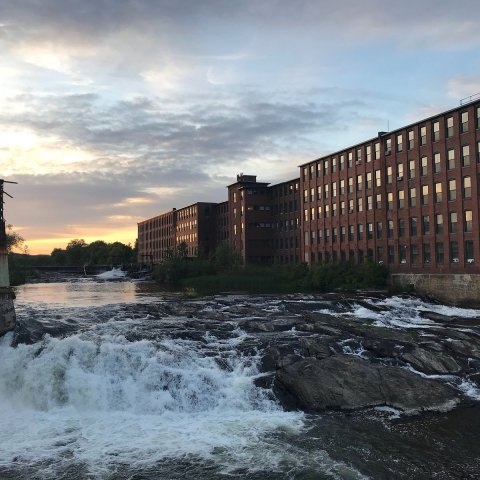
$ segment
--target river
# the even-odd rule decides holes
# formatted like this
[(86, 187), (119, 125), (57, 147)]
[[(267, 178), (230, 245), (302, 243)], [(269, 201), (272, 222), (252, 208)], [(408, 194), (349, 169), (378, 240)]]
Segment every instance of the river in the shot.
[[(403, 417), (388, 409), (373, 409), (350, 413), (338, 412), (315, 414), (283, 410), (269, 390), (259, 387), (261, 351), (256, 347), (255, 340), (238, 325), (242, 305), (254, 305), (256, 309), (281, 315), (282, 298), (273, 296), (220, 296), (189, 300), (178, 294), (161, 291), (150, 282), (106, 282), (85, 280), (61, 283), (29, 284), (16, 289), (17, 331), (0, 338), (0, 476), (1, 480), (90, 479), (199, 479), (304, 479), (480, 479), (480, 408), (477, 401), (447, 413)], [(394, 299), (389, 316), (371, 312), (372, 320), (397, 323), (406, 328), (429, 327), (417, 314), (424, 304)], [(327, 309), (330, 300), (315, 296), (287, 296), (298, 312), (306, 311), (320, 301)], [(455, 309), (455, 316), (480, 317), (478, 311)], [(430, 305), (432, 309), (448, 313), (448, 307)], [(368, 316), (363, 307), (356, 308), (355, 315)]]

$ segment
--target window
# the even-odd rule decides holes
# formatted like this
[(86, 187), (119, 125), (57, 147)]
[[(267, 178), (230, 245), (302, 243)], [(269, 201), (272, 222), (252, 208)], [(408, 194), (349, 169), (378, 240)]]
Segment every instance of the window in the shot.
[(383, 248), (381, 247), (377, 247), (376, 252), (376, 259), (379, 263), (383, 263)]
[(322, 240), (323, 235), (322, 234), (322, 229), (318, 229), (317, 232), (317, 243), (320, 244)]
[(387, 195), (387, 209), (389, 210), (393, 210), (393, 194), (392, 192), (388, 192)]
[(465, 111), (461, 113), (461, 133), (464, 133), (468, 131), (468, 111)]
[(473, 232), (473, 219), (472, 210), (465, 210), (464, 213), (464, 232), (469, 233)]
[(429, 264), (430, 262), (431, 256), (430, 249), (430, 245), (428, 244), (423, 244), (423, 263), (425, 264)]
[(362, 212), (363, 210), (363, 199), (361, 198), (357, 198), (357, 210), (358, 212)]
[(358, 224), (357, 227), (357, 236), (358, 240), (362, 240), (363, 238), (363, 224)]
[(429, 189), (428, 185), (424, 185), (422, 186), (421, 203), (423, 205), (427, 205), (428, 203)]
[(446, 124), (446, 136), (447, 138), (452, 137), (454, 132), (453, 131), (454, 122), (453, 117), (447, 117)]
[(389, 264), (393, 264), (394, 262), (394, 248), (392, 245), (388, 245), (390, 246), (387, 246), (387, 261)]
[(370, 145), (366, 147), (366, 161), (367, 163), (371, 162), (372, 154), (372, 148)]
[(430, 224), (429, 215), (424, 215), (426, 216), (422, 216), (422, 231), (423, 235), (428, 235), (430, 232)]
[(372, 187), (372, 172), (367, 172), (366, 175), (366, 187), (367, 189), (371, 189)]
[(367, 223), (367, 239), (373, 239), (373, 223)]
[(405, 201), (404, 194), (404, 190), (400, 190), (397, 192), (398, 204), (398, 208), (400, 209), (404, 208), (405, 204), (404, 199)]
[(426, 140), (427, 136), (426, 131), (426, 126), (422, 126), (421, 128), (420, 126), (420, 145), (422, 146), (426, 144)]
[[(381, 186), (381, 172), (380, 170), (376, 170), (375, 173), (375, 183), (377, 187)], [(480, 141), (479, 143), (479, 149), (480, 147)]]
[(308, 222), (309, 218), (308, 213), (309, 212), (308, 209), (305, 209), (304, 212), (304, 221), (307, 222)]
[(340, 204), (340, 215), (344, 215), (346, 213), (345, 202), (346, 201), (341, 201)]
[(436, 262), (438, 264), (443, 264), (444, 262), (444, 246), (442, 242), (437, 242), (435, 246)]
[(330, 214), (329, 209), (329, 205), (325, 205), (324, 214), (325, 218), (328, 218)]
[(385, 155), (390, 155), (391, 153), (392, 143), (391, 138), (387, 138), (385, 144)]
[(330, 238), (330, 232), (329, 228), (325, 228), (325, 243), (328, 243)]
[(340, 242), (344, 242), (345, 240), (345, 226), (340, 226)]
[(348, 177), (348, 193), (353, 193), (353, 177)]
[(329, 185), (328, 183), (324, 185), (324, 198), (327, 199), (329, 198)]
[(393, 220), (388, 220), (387, 225), (387, 238), (393, 238)]
[(348, 165), (347, 163), (348, 168), (351, 168), (353, 164), (353, 154), (352, 152), (348, 152)]
[(348, 239), (349, 241), (353, 241), (354, 239), (354, 225), (349, 225), (348, 230)]
[(332, 198), (335, 198), (337, 195), (337, 186), (336, 182), (332, 182), (331, 186), (332, 188)]
[(397, 181), (399, 181), (403, 180), (403, 165), (404, 164), (400, 163), (398, 164), (397, 165)]
[(398, 134), (396, 138), (396, 150), (397, 152), (401, 152), (403, 149), (403, 136), (402, 134)]
[(410, 188), (409, 191), (409, 206), (411, 207), (415, 207), (416, 205), (416, 188)]
[(448, 181), (448, 199), (449, 201), (453, 201), (456, 200), (456, 180), (454, 179), (452, 179)]
[(314, 220), (315, 218), (315, 209), (313, 206), (310, 211), (311, 212), (310, 216), (311, 220)]
[(382, 207), (382, 195), (377, 193), (375, 203), (375, 208), (377, 209), (381, 209)]
[(315, 190), (316, 189), (312, 188), (310, 190), (310, 202), (312, 202), (313, 203), (315, 199)]
[(349, 202), (349, 213), (353, 213), (354, 211), (354, 203), (353, 199), (350, 199)]
[(478, 141), (477, 144), (477, 163), (480, 163), (480, 141)]
[(392, 181), (393, 173), (392, 175), (393, 170), (391, 166), (388, 166), (387, 169), (387, 184), (391, 184), (392, 182)]
[(340, 155), (339, 160), (339, 170), (343, 170), (344, 168), (344, 155), (342, 155), (344, 154)]
[(407, 263), (407, 250), (406, 245), (400, 245), (399, 248), (399, 261), (402, 265), (403, 264)]
[(380, 143), (378, 142), (376, 143), (375, 144), (375, 159), (380, 159)]
[(336, 172), (337, 161), (335, 157), (333, 159), (332, 157), (331, 164), (331, 172), (334, 173)]
[(451, 263), (458, 263), (459, 261), (459, 255), (458, 242), (456, 241), (451, 241), (450, 244), (450, 259)]
[(449, 149), (447, 153), (447, 168), (450, 170), (455, 168), (455, 154), (453, 149)]
[(329, 173), (329, 162), (327, 158), (325, 161), (324, 159), (324, 167), (323, 174), (326, 175)]
[(415, 217), (410, 217), (410, 235), (412, 236), (416, 236), (417, 234), (417, 218)]
[(441, 157), (440, 153), (435, 153), (434, 156), (434, 173), (440, 173), (441, 171)]
[(411, 130), (409, 131), (408, 132), (408, 149), (411, 150), (414, 148), (414, 132), (415, 131)]
[(417, 265), (418, 263), (418, 249), (417, 245), (411, 245), (411, 249), (410, 250), (411, 254), (411, 258), (410, 260), (412, 265)]
[(473, 242), (472, 240), (466, 240), (465, 243), (465, 258), (468, 264), (469, 263), (473, 263), (474, 259)]
[(317, 200), (321, 200), (322, 196), (322, 186), (318, 186), (317, 189)]
[(405, 223), (404, 219), (398, 219), (398, 238), (402, 238), (404, 236), (405, 232)]
[(317, 219), (321, 219), (322, 217), (322, 208), (323, 207), (319, 206), (317, 208)]
[(332, 203), (332, 216), (336, 216), (337, 212), (337, 205), (336, 203)]
[(471, 197), (471, 177), (469, 176), (465, 176), (467, 177), (463, 177), (463, 198), (468, 199), (472, 198)]
[(415, 160), (410, 160), (409, 163), (409, 177), (410, 179), (414, 179), (415, 177)]
[(332, 230), (332, 242), (336, 242), (337, 240), (337, 227), (333, 227)]
[(432, 138), (433, 142), (435, 142), (439, 141), (440, 137), (440, 125), (439, 121), (435, 121), (437, 122), (433, 122), (432, 129)]
[(442, 186), (441, 182), (437, 182), (436, 184), (435, 182), (435, 202), (438, 203), (442, 201)]
[(421, 157), (421, 176), (426, 176), (428, 173), (428, 161), (427, 157)]
[(453, 233), (453, 234), (457, 233), (457, 213), (455, 212), (450, 212), (449, 215), (449, 233)]
[(356, 188), (357, 186), (357, 191), (361, 191), (362, 189), (362, 185), (363, 181), (361, 173), (360, 175), (357, 175), (357, 180), (356, 178), (357, 183)]
[(359, 147), (356, 151), (356, 162), (357, 164), (361, 163), (362, 157), (362, 149), (360, 148)]
[(343, 195), (345, 192), (345, 180), (341, 179), (343, 180), (340, 180), (339, 187), (339, 191), (340, 195)]
[(369, 211), (373, 209), (373, 197), (371, 196), (367, 196), (367, 210)]
[(376, 237), (377, 239), (381, 239), (382, 237), (382, 222), (377, 222), (376, 225)]
[(462, 147), (462, 165), (463, 167), (470, 166), (470, 152), (469, 145), (465, 145), (463, 146)]
[(479, 129), (480, 127), (480, 106), (476, 107), (476, 128)]
[(435, 233), (438, 234), (442, 234), (443, 232), (443, 215), (441, 214), (436, 214), (435, 217)]

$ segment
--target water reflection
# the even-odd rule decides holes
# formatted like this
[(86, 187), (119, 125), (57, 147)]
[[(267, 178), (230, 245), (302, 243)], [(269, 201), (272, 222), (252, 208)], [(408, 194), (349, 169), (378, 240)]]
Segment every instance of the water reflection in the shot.
[(139, 302), (155, 293), (161, 296), (167, 293), (152, 282), (135, 282), (127, 281), (103, 282), (87, 279), (83, 280), (60, 283), (40, 283), (23, 285), (15, 288), (18, 303), (26, 304), (30, 303), (74, 307), (81, 307), (98, 306), (111, 304)]

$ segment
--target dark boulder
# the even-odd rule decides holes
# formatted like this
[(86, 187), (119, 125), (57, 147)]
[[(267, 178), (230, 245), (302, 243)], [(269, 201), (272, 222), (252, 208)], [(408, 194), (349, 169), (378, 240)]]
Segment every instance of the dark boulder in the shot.
[(287, 408), (299, 408), (309, 411), (319, 411), (327, 409), (357, 409), (385, 405), (410, 413), (432, 410), (444, 411), (453, 408), (459, 401), (459, 396), (454, 389), (440, 382), (423, 378), (399, 367), (390, 367), (374, 364), (354, 356), (334, 355), (321, 360), (314, 358), (307, 358), (278, 370), (275, 378), (274, 391), (280, 402)]

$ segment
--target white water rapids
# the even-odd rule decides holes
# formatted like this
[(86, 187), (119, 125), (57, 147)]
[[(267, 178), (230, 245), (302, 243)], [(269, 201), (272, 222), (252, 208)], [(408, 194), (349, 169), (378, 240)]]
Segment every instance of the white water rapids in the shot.
[[(249, 342), (253, 339), (238, 327), (238, 320), (245, 318), (242, 312), (252, 305), (267, 316), (295, 316), (306, 309), (377, 322), (391, 328), (427, 328), (435, 323), (419, 316), (424, 309), (466, 317), (480, 316), (478, 311), (454, 310), (395, 297), (382, 300), (365, 300), (362, 307), (352, 302), (339, 305), (329, 300), (310, 296), (283, 298), (233, 297), (188, 301), (198, 316), (223, 314), (213, 331), (208, 330), (208, 320), (196, 327), (191, 314), (178, 312), (183, 300), (174, 296), (167, 301), (161, 293), (127, 282), (82, 281), (77, 283), (25, 285), (17, 290), (17, 311), (20, 324), (37, 333), (32, 344), (20, 343), (13, 348), (11, 333), (0, 339), (0, 479), (24, 480), (141, 479), (204, 479), (237, 478), (253, 480), (266, 479), (368, 479), (357, 469), (359, 456), (366, 460), (376, 458), (375, 452), (385, 444), (384, 433), (375, 422), (350, 431), (344, 417), (331, 417), (283, 411), (269, 389), (257, 387), (261, 354)], [(361, 356), (363, 351), (348, 339), (339, 343), (346, 353)], [(373, 461), (372, 472), (383, 472), (396, 467), (377, 465)], [(389, 308), (384, 311), (367, 309), (369, 302)], [(369, 441), (361, 447), (356, 447), (366, 435)], [(386, 461), (395, 464), (395, 457), (386, 457)], [(293, 329), (284, 335), (297, 336)]]

